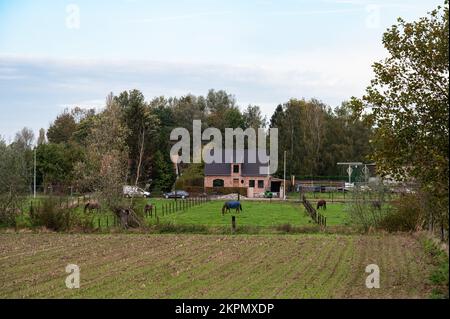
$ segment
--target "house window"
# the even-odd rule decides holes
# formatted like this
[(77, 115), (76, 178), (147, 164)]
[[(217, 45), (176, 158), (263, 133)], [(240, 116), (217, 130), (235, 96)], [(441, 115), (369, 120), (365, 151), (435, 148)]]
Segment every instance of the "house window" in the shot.
[(233, 165), (233, 173), (239, 173), (239, 165)]
[(255, 186), (255, 180), (249, 180), (249, 187), (254, 188)]
[(264, 188), (264, 180), (258, 180), (258, 188)]
[(213, 180), (213, 187), (224, 187), (224, 180), (220, 179), (217, 179)]

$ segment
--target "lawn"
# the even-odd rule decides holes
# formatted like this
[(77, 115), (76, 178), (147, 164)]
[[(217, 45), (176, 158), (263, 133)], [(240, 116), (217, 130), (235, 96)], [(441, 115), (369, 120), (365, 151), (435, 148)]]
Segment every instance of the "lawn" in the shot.
[[(243, 212), (237, 213), (233, 210), (223, 216), (221, 212), (224, 200), (214, 200), (201, 202), (197, 199), (181, 200), (154, 198), (149, 199), (135, 198), (132, 204), (139, 215), (143, 216), (145, 204), (150, 203), (155, 207), (152, 216), (144, 216), (145, 222), (149, 225), (161, 224), (182, 225), (197, 225), (219, 227), (230, 227), (232, 215), (236, 216), (237, 226), (253, 226), (263, 228), (271, 228), (288, 224), (292, 226), (308, 226), (315, 225), (311, 218), (307, 215), (302, 204), (297, 201), (290, 201), (282, 202), (277, 200), (267, 201), (241, 200)], [(327, 217), (327, 226), (346, 226), (350, 224), (346, 207), (347, 203), (328, 201), (326, 210), (319, 210), (320, 213)], [(93, 212), (93, 227), (106, 230), (114, 226), (116, 219), (113, 213), (102, 208), (99, 213)], [(26, 203), (24, 210), (26, 214), (17, 220), (19, 228), (31, 226), (27, 213), (31, 203)], [(64, 205), (70, 202), (76, 202), (77, 199), (59, 198), (54, 199)], [(80, 198), (80, 206), (73, 209), (73, 213), (81, 215), (83, 211), (82, 200)], [(42, 198), (33, 200), (33, 205), (37, 207)], [(313, 205), (316, 203), (312, 200)]]
[[(159, 223), (171, 223), (177, 225), (194, 225), (217, 226), (229, 226), (232, 215), (236, 216), (237, 224), (244, 226), (257, 226), (270, 227), (288, 224), (295, 226), (311, 225), (313, 220), (306, 214), (302, 204), (293, 202), (265, 201), (241, 201), (243, 209), (241, 213), (237, 213), (233, 210), (229, 213), (222, 215), (222, 208), (224, 201), (210, 201), (206, 203), (183, 210), (162, 215), (162, 205), (174, 202), (170, 201), (159, 200), (159, 201), (151, 201), (156, 204)], [(345, 210), (345, 204), (341, 203), (329, 203), (326, 210), (320, 210), (321, 213), (327, 217), (327, 224), (331, 226), (336, 225), (344, 225), (348, 224), (347, 212)], [(146, 218), (152, 224), (157, 223), (157, 218)]]
[[(1, 233), (0, 238), (0, 298), (425, 298), (429, 297), (432, 289), (428, 279), (433, 267), (422, 245), (416, 238), (406, 235), (293, 235), (281, 236), (239, 235), (235, 236), (199, 235), (92, 234), (18, 233)], [(68, 289), (65, 285), (67, 263), (80, 266), (80, 289)], [(380, 267), (380, 289), (366, 289), (366, 266), (374, 263)]]

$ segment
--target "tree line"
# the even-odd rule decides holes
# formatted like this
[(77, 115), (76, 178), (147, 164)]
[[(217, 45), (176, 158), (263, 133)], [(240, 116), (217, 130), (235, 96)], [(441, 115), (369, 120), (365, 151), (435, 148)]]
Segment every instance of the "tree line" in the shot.
[[(190, 94), (180, 97), (157, 97), (147, 102), (139, 90), (125, 91), (117, 95), (107, 95), (105, 108), (98, 112), (93, 109), (76, 108), (62, 111), (46, 130), (40, 129), (36, 144), (37, 184), (63, 189), (74, 186), (80, 191), (92, 191), (100, 187), (97, 183), (107, 183), (113, 172), (121, 171), (116, 182), (119, 186), (125, 183), (165, 191), (171, 189), (175, 180), (175, 168), (170, 159), (169, 152), (174, 142), (169, 139), (171, 129), (183, 126), (192, 133), (192, 120), (201, 120), (203, 128), (215, 127), (224, 132), (225, 128), (279, 128), (279, 154), (288, 151), (287, 173), (299, 176), (306, 175), (339, 175), (336, 161), (353, 160), (363, 161), (369, 153), (369, 137), (371, 129), (361, 121), (352, 119), (352, 111), (347, 102), (333, 110), (318, 100), (293, 99), (277, 106), (269, 122), (258, 105), (249, 105), (245, 108), (238, 107), (235, 97), (223, 90), (210, 90), (205, 96), (197, 96)], [(9, 150), (10, 155), (21, 153), (23, 158), (20, 175), (24, 177), (20, 184), (30, 189), (32, 182), (34, 133), (25, 127), (8, 146), (3, 140), (0, 145), (4, 151)], [(102, 169), (109, 172), (98, 177)], [(281, 162), (278, 174), (283, 174)], [(18, 185), (17, 181), (8, 183)]]

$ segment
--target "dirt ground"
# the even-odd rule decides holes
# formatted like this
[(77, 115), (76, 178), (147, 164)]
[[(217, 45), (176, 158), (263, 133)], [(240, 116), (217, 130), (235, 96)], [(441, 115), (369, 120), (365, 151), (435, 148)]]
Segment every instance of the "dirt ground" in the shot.
[[(37, 233), (2, 233), (0, 237), (0, 298), (428, 298), (431, 290), (428, 279), (431, 268), (428, 258), (418, 240), (409, 235), (257, 235), (218, 236), (214, 235), (167, 235), (111, 234), (105, 235)], [(80, 266), (80, 289), (68, 289), (65, 284), (67, 263)], [(367, 289), (365, 283), (368, 274), (365, 270), (368, 264), (378, 264), (380, 271), (380, 289)]]

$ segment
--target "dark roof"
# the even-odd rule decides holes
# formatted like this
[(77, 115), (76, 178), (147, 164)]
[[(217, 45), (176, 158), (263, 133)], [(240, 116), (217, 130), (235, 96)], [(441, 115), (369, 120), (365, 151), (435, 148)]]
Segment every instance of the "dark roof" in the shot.
[(230, 158), (227, 162), (225, 159), (225, 150), (222, 150), (222, 163), (205, 163), (205, 167), (204, 172), (205, 176), (231, 176), (231, 166), (233, 163), (237, 163), (239, 159), (243, 159), (238, 162), (241, 162), (241, 176), (265, 176), (268, 174), (260, 174), (260, 167), (267, 168), (268, 164), (263, 164), (260, 162), (256, 152), (256, 163), (249, 163), (248, 149), (241, 153), (233, 152), (232, 164)]

